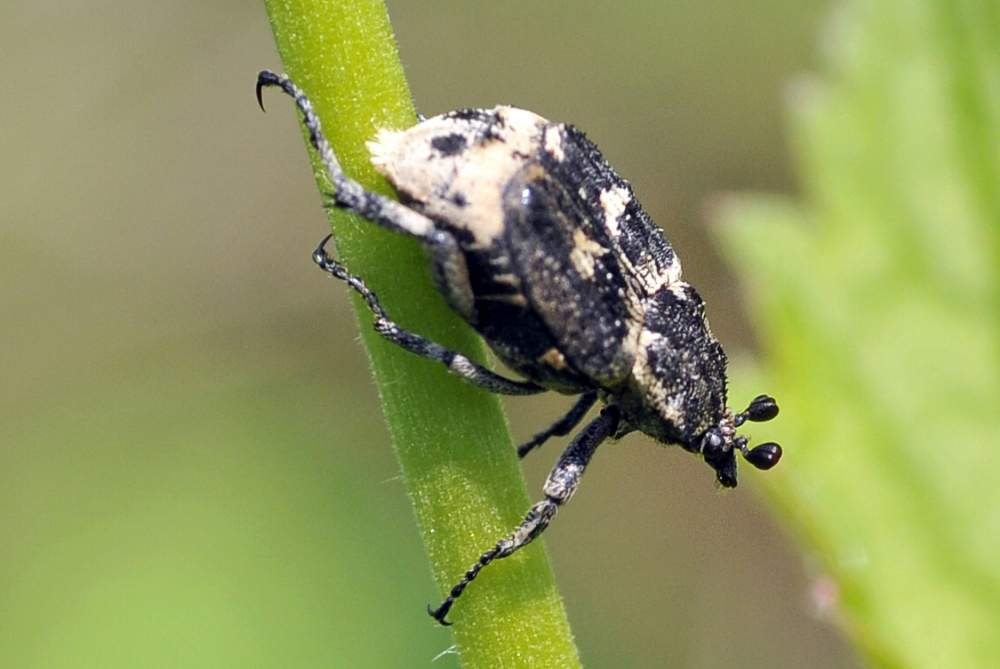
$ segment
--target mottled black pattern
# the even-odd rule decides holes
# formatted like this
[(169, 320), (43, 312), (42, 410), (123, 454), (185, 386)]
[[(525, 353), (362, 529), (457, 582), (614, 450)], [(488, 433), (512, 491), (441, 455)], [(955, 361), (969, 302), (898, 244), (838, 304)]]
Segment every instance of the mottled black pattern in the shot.
[(467, 143), (464, 135), (454, 133), (447, 135), (436, 137), (431, 141), (431, 146), (445, 156), (451, 156), (465, 150)]
[(464, 108), (452, 111), (444, 115), (446, 118), (458, 121), (468, 122), (480, 128), (480, 135), (481, 139), (498, 139), (501, 135), (499, 131), (504, 127), (504, 122), (495, 109)]
[[(600, 200), (601, 193), (614, 188), (624, 188), (630, 197), (623, 215), (619, 221), (619, 236), (616, 241), (616, 251), (626, 257), (634, 267), (649, 267), (653, 273), (664, 273), (675, 261), (675, 253), (663, 233), (641, 206), (635, 197), (630, 184), (616, 173), (597, 148), (583, 133), (571, 125), (553, 124), (558, 128), (562, 139), (562, 152), (564, 156), (561, 160), (547, 152), (540, 152), (540, 159), (546, 170), (573, 192), (585, 192), (586, 216), (593, 221), (602, 221), (605, 215)], [(630, 288), (641, 294), (643, 290), (639, 278), (626, 273), (624, 277)]]
[(445, 118), (461, 121), (472, 121), (488, 125), (498, 123), (496, 111), (479, 108), (460, 108), (444, 114)]

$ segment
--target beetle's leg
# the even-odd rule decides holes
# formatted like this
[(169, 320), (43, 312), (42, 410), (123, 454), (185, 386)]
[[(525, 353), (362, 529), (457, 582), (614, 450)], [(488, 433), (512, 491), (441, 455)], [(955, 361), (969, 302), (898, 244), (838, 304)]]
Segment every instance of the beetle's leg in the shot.
[(311, 102), (301, 89), (289, 79), (267, 70), (259, 72), (256, 87), (257, 98), (262, 108), (262, 88), (267, 87), (278, 87), (293, 99), (303, 117), (303, 121), (309, 133), (310, 143), (319, 155), (334, 189), (332, 196), (335, 206), (347, 210), (386, 228), (424, 240), (436, 228), (431, 220), (391, 199), (377, 193), (366, 191), (362, 185), (344, 174), (339, 162), (321, 128), (320, 122), (313, 109)]
[(366, 190), (361, 184), (344, 174), (337, 158), (323, 132), (310, 100), (290, 79), (267, 70), (259, 72), (256, 87), (257, 98), (263, 110), (262, 91), (264, 87), (277, 87), (292, 98), (303, 117), (303, 121), (309, 133), (310, 143), (319, 155), (333, 187), (330, 199), (332, 206), (349, 211), (391, 231), (407, 235), (422, 241), (433, 261), (437, 282), (449, 304), (467, 319), (473, 316), (473, 294), (469, 284), (465, 259), (453, 235), (436, 227), (432, 220), (386, 196)]
[(404, 329), (389, 318), (374, 292), (367, 287), (362, 279), (348, 272), (345, 267), (327, 254), (325, 247), (332, 235), (327, 235), (313, 253), (313, 260), (320, 268), (335, 278), (343, 281), (362, 296), (375, 316), (374, 328), (383, 337), (409, 351), (444, 364), (454, 373), (477, 386), (495, 393), (510, 395), (527, 395), (545, 392), (544, 388), (531, 382), (509, 379), (495, 373), (460, 354)]
[(428, 613), (440, 623), (447, 626), (446, 616), (455, 601), (481, 570), (495, 560), (509, 556), (535, 539), (544, 531), (560, 506), (570, 500), (578, 486), (587, 465), (599, 445), (608, 438), (614, 435), (619, 425), (620, 415), (619, 408), (611, 404), (580, 433), (563, 453), (548, 477), (543, 489), (545, 499), (537, 503), (530, 509), (521, 523), (509, 537), (501, 540), (479, 558), (452, 589), (441, 605), (435, 609), (428, 608)]
[[(301, 90), (287, 78), (266, 70), (259, 73), (256, 88), (257, 98), (262, 107), (262, 88), (275, 85), (292, 98), (303, 117), (313, 148), (318, 152), (334, 189), (331, 197), (333, 205), (356, 214), (390, 230), (422, 240), (431, 255), (439, 285), (451, 306), (468, 319), (472, 314), (473, 298), (464, 258), (453, 236), (436, 228), (431, 220), (387, 197), (365, 190), (363, 186), (345, 175), (322, 129), (309, 100)], [(451, 371), (485, 389), (504, 394), (531, 394), (543, 392), (543, 388), (532, 383), (506, 379), (474, 363), (464, 356), (404, 330), (387, 317), (377, 298), (358, 277), (352, 275), (341, 265), (328, 256), (324, 249), (328, 236), (314, 252), (313, 258), (319, 266), (333, 276), (344, 281), (362, 295), (376, 316), (375, 328), (385, 338), (415, 353), (446, 364)]]
[(517, 451), (519, 458), (523, 458), (534, 449), (541, 446), (550, 438), (554, 436), (564, 436), (574, 429), (597, 400), (597, 392), (589, 391), (582, 394), (577, 401), (567, 413), (546, 429), (536, 434), (528, 441), (518, 447)]

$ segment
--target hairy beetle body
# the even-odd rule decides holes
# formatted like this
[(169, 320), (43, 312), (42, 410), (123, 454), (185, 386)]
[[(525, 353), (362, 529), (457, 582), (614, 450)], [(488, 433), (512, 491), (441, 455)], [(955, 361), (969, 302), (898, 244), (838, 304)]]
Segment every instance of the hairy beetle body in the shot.
[(393, 231), (418, 239), (427, 251), (438, 288), (451, 307), (474, 327), (503, 361), (527, 380), (508, 379), (395, 323), (366, 284), (325, 252), (325, 238), (312, 256), (320, 268), (362, 295), (374, 315), (376, 332), (405, 349), (441, 363), (470, 383), (495, 393), (521, 395), (553, 390), (580, 397), (564, 416), (517, 449), (521, 458), (551, 437), (569, 434), (599, 399), (605, 406), (563, 452), (543, 488), (545, 498), (533, 506), (513, 533), (482, 554), (431, 615), (441, 623), (457, 598), (485, 566), (522, 548), (545, 530), (558, 508), (570, 499), (599, 444), (635, 430), (701, 455), (724, 487), (736, 487), (736, 451), (759, 469), (770, 469), (782, 457), (779, 445), (767, 442), (751, 450), (736, 429), (746, 421), (772, 420), (779, 410), (774, 400), (762, 394), (736, 415), (727, 408), (726, 356), (709, 328), (702, 299), (681, 277), (680, 263), (668, 241), (637, 201), (632, 190), (579, 130), (513, 107), (459, 110), (428, 119), (406, 130), (382, 130), (369, 145), (373, 163), (398, 190), (399, 202), (368, 191), (343, 173), (306, 96), (288, 79), (264, 70), (257, 78), (258, 102), (264, 86), (277, 86), (294, 99), (334, 187), (330, 203)]

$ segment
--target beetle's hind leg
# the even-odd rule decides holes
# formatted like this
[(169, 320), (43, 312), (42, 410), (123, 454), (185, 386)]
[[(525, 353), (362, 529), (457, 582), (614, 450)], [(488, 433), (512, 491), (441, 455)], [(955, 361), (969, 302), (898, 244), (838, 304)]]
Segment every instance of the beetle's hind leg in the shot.
[(258, 75), (256, 93), (258, 102), (263, 110), (262, 91), (264, 87), (278, 87), (294, 100), (309, 134), (310, 143), (319, 155), (334, 189), (329, 195), (331, 205), (358, 215), (386, 229), (418, 239), (422, 242), (431, 258), (438, 286), (448, 303), (466, 319), (471, 320), (474, 314), (473, 295), (469, 282), (465, 259), (454, 237), (447, 232), (438, 228), (432, 220), (386, 196), (366, 190), (362, 185), (345, 174), (332, 148), (324, 134), (311, 102), (302, 90), (287, 77), (263, 69)]
[[(293, 99), (303, 118), (312, 145), (319, 155), (334, 189), (330, 197), (332, 205), (358, 215), (384, 228), (413, 237), (423, 242), (432, 260), (438, 285), (449, 304), (467, 319), (473, 315), (473, 298), (464, 257), (454, 237), (436, 226), (430, 219), (380, 194), (365, 190), (361, 184), (345, 175), (322, 129), (308, 97), (289, 78), (264, 70), (259, 73), (256, 88), (257, 98), (262, 107), (262, 90), (266, 87), (278, 87)], [(383, 337), (408, 350), (424, 357), (441, 362), (451, 371), (478, 386), (499, 394), (522, 395), (544, 392), (543, 388), (530, 382), (507, 379), (471, 361), (467, 357), (403, 329), (388, 317), (375, 295), (360, 278), (349, 273), (344, 266), (331, 258), (325, 251), (328, 235), (312, 255), (317, 265), (332, 276), (345, 282), (363, 297), (376, 317), (375, 328)]]
[(313, 253), (313, 260), (322, 269), (333, 277), (343, 281), (363, 297), (375, 317), (374, 328), (382, 336), (393, 343), (420, 356), (442, 363), (453, 373), (479, 387), (498, 394), (513, 395), (527, 395), (545, 392), (544, 388), (528, 381), (521, 381), (503, 377), (476, 363), (460, 353), (450, 350), (421, 336), (405, 330), (389, 318), (374, 292), (369, 289), (361, 278), (352, 274), (341, 264), (329, 256), (324, 247), (333, 235), (327, 235)]
[(507, 557), (530, 543), (546, 529), (559, 507), (568, 502), (575, 492), (586, 468), (598, 446), (616, 433), (620, 422), (620, 411), (617, 406), (610, 405), (582, 431), (578, 434), (562, 454), (546, 480), (543, 490), (545, 499), (532, 506), (521, 523), (512, 533), (480, 556), (453, 588), (440, 606), (435, 609), (428, 607), (428, 613), (443, 625), (449, 625), (446, 616), (456, 600), (484, 567), (497, 559)]
[(383, 195), (366, 190), (362, 185), (345, 174), (329, 142), (324, 134), (311, 102), (302, 90), (287, 77), (276, 74), (268, 70), (259, 72), (256, 87), (257, 99), (263, 110), (262, 91), (264, 87), (277, 87), (293, 99), (302, 117), (309, 134), (310, 143), (318, 153), (333, 187), (332, 202), (336, 207), (347, 210), (388, 229), (424, 240), (435, 231), (434, 223), (426, 217)]
[(565, 436), (575, 428), (597, 400), (597, 393), (593, 391), (584, 392), (567, 413), (547, 428), (533, 436), (530, 440), (519, 446), (517, 450), (519, 458), (524, 458), (528, 453), (544, 444), (548, 439), (554, 436)]

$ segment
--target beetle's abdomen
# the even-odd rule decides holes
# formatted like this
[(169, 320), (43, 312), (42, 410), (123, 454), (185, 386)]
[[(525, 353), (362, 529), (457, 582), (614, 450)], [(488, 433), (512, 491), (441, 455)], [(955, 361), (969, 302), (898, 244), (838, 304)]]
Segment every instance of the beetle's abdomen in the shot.
[(502, 245), (498, 244), (485, 252), (466, 251), (466, 261), (470, 270), (470, 282), (475, 298), (475, 317), (472, 324), (506, 365), (539, 384), (560, 392), (576, 393), (594, 387), (593, 382), (571, 365), (559, 347), (559, 343), (538, 313), (534, 310), (523, 292), (523, 284), (514, 271)]

